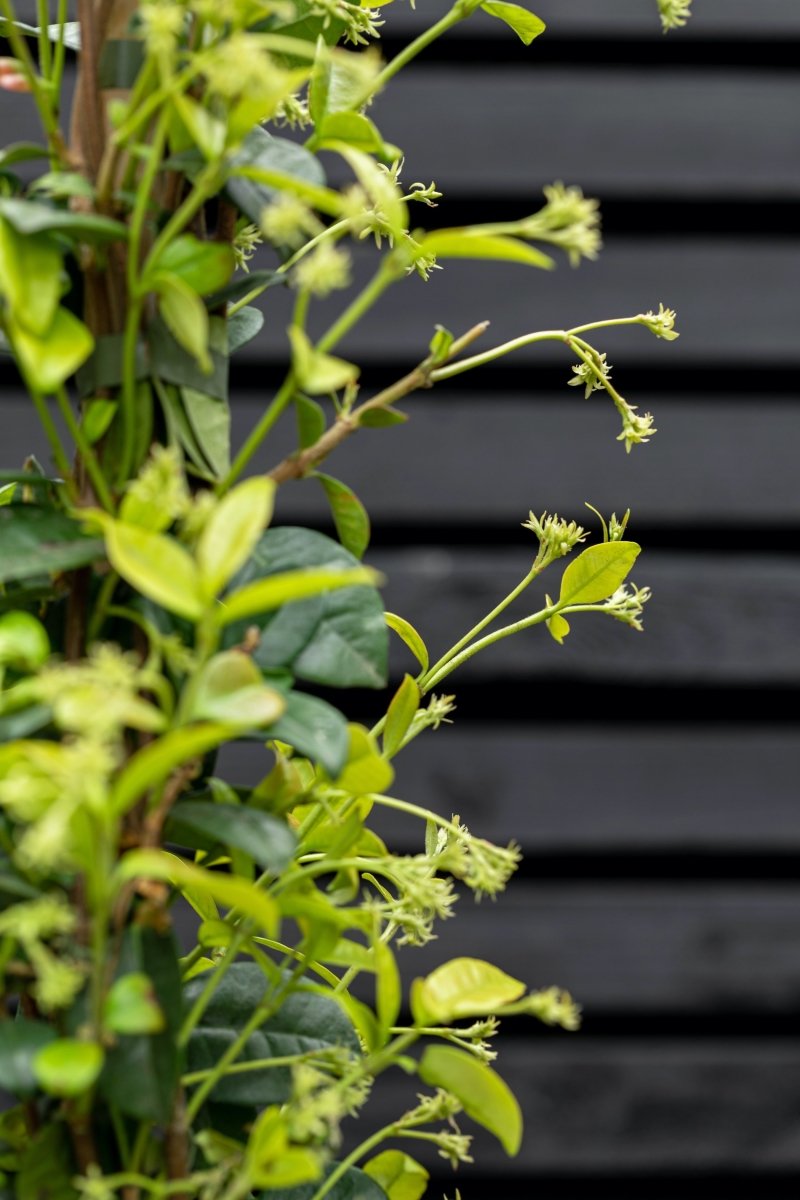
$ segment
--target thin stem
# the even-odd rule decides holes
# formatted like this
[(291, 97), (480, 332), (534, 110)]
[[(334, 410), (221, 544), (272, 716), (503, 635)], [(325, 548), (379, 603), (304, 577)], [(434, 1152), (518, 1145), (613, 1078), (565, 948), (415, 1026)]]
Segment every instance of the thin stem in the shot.
[(411, 42), (386, 65), (376, 78), (349, 106), (354, 110), (361, 108), (372, 97), (385, 87), (394, 76), (431, 44), (455, 25), (470, 14), (470, 10), (462, 2), (457, 2), (445, 16)]
[(213, 162), (205, 168), (191, 192), (167, 222), (156, 239), (149, 254), (143, 270), (145, 276), (148, 269), (158, 258), (175, 237), (181, 232), (208, 200), (218, 189), (220, 182), (220, 165)]
[(96, 495), (102, 506), (108, 512), (114, 512), (114, 503), (103, 472), (96, 455), (73, 411), (66, 390), (63, 385), (57, 389), (56, 397), (59, 408), (87, 471)]
[(41, 72), (45, 79), (51, 79), (52, 59), (49, 35), (49, 7), (48, 0), (37, 0), (37, 17), (39, 29), (38, 36), (39, 62)]
[(438, 671), (434, 674), (429, 673), (420, 685), (420, 690), (424, 695), (470, 658), (496, 642), (523, 630), (546, 621), (558, 611), (558, 605), (549, 607), (489, 634), (468, 646), (450, 660)]
[(96, 639), (109, 612), (113, 593), (119, 580), (119, 575), (111, 569), (105, 577), (98, 593), (88, 626), (86, 638), (89, 645)]
[(143, 310), (142, 300), (131, 298), (126, 317), (123, 341), (122, 359), (123, 379), (120, 399), (123, 431), (122, 450), (118, 474), (118, 482), (123, 485), (128, 479), (132, 469), (136, 436), (137, 350), (140, 326)]
[(73, 500), (77, 499), (77, 492), (68, 457), (55, 424), (50, 413), (47, 403), (42, 394), (29, 386), (29, 391), (38, 415), (41, 425), (49, 443), (54, 462), (71, 494)]
[[(239, 1075), (251, 1072), (290, 1066), (307, 1061), (325, 1053), (324, 1051), (309, 1051), (272, 1058), (251, 1060), (237, 1063), (231, 1063), (223, 1072), (223, 1076)], [(187, 1087), (193, 1086), (206, 1080), (215, 1072), (216, 1067), (191, 1072), (182, 1076), (182, 1084)]]
[(383, 293), (398, 276), (385, 258), (374, 277), (355, 298), (317, 343), (316, 350), (324, 353), (333, 349), (350, 330), (369, 310), (377, 301)]
[(224, 495), (237, 480), (292, 399), (295, 389), (294, 374), (290, 372), (276, 395), (246, 440), (233, 462), (228, 473), (218, 486), (217, 490), (219, 495)]
[(526, 346), (546, 341), (568, 342), (570, 331), (564, 330), (546, 330), (523, 335), (474, 356), (445, 365), (432, 371), (430, 376), (431, 382), (436, 383), (484, 365)]
[(56, 110), (60, 109), (61, 89), (64, 71), (66, 51), (65, 38), (65, 26), (68, 15), (68, 0), (58, 0), (57, 17), (56, 21), (59, 32), (55, 47), (51, 78), (53, 99), (56, 106)]

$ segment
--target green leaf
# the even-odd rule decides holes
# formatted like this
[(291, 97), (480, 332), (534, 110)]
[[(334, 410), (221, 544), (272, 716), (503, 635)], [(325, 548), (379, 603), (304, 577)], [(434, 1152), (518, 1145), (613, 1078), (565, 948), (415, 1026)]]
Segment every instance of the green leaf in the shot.
[(308, 1183), (319, 1179), (321, 1172), (321, 1158), (309, 1148), (290, 1145), (287, 1121), (276, 1104), (261, 1112), (251, 1129), (246, 1151), (243, 1171), (250, 1187), (269, 1189), (268, 1195), (274, 1190)]
[(324, 170), (316, 157), (301, 146), (286, 139), (274, 137), (259, 127), (252, 130), (245, 139), (240, 150), (233, 157), (230, 164), (231, 175), (228, 180), (225, 189), (229, 198), (252, 222), (259, 224), (263, 210), (267, 205), (275, 200), (278, 194), (275, 189), (246, 178), (236, 177), (235, 172), (237, 167), (248, 166), (276, 172), (319, 186), (326, 184)]
[(122, 978), (140, 977), (146, 979), (163, 1022), (162, 1030), (119, 1037), (107, 1053), (105, 1067), (99, 1082), (99, 1091), (106, 1102), (114, 1105), (127, 1116), (140, 1120), (165, 1122), (171, 1114), (180, 1068), (177, 1046), (177, 1036), (183, 1016), (180, 967), (178, 960), (179, 948), (171, 932), (164, 933), (140, 924), (132, 924), (125, 930), (117, 970), (117, 982), (112, 987), (112, 994)]
[(406, 674), (388, 708), (383, 735), (383, 750), (388, 759), (398, 754), (415, 715), (419, 708), (421, 698), (419, 689), (411, 676)]
[(276, 484), (266, 477), (256, 477), (247, 480), (232, 489), (214, 508), (200, 536), (196, 551), (197, 563), (207, 595), (216, 596), (248, 559), (260, 536), (272, 517)]
[[(251, 1035), (236, 1062), (243, 1064), (337, 1046), (345, 1048), (355, 1055), (360, 1055), (359, 1042), (352, 1025), (335, 1000), (300, 988), (287, 995), (276, 1012)], [(251, 962), (235, 962), (220, 981), (188, 1045), (188, 1071), (210, 1070), (238, 1036), (259, 1006), (268, 1004), (273, 987), (259, 966)], [(287, 1101), (291, 1094), (291, 1071), (286, 1066), (226, 1074), (216, 1085), (212, 1093), (214, 1102), (260, 1107)], [(205, 987), (205, 981), (201, 975), (188, 983), (183, 991), (187, 1011)]]
[(378, 1184), (389, 1200), (420, 1200), (427, 1188), (429, 1173), (421, 1164), (403, 1152), (397, 1149), (384, 1151), (368, 1161), (364, 1165), (364, 1172)]
[(443, 964), (424, 979), (415, 980), (412, 992), (412, 1010), (415, 1022), (420, 1025), (433, 1025), (446, 1024), (463, 1017), (492, 1015), (521, 997), (525, 991), (525, 984), (509, 976), (492, 964), (475, 958), (460, 957)]
[[(386, 1194), (375, 1180), (358, 1168), (350, 1167), (326, 1193), (326, 1200), (386, 1200)], [(310, 1183), (301, 1186), (271, 1190), (262, 1193), (257, 1200), (311, 1200), (320, 1185), (316, 1183)], [(328, 1164), (324, 1174), (327, 1178), (337, 1167), (336, 1161)]]
[(33, 1058), (33, 1072), (41, 1088), (50, 1095), (66, 1098), (75, 1098), (83, 1095), (91, 1089), (101, 1072), (104, 1061), (104, 1052), (97, 1043), (70, 1038), (57, 1038), (42, 1047)]
[(48, 158), (50, 153), (46, 147), (30, 142), (18, 142), (9, 144), (0, 151), (0, 169), (22, 162)]
[(192, 620), (201, 618), (206, 608), (206, 599), (200, 574), (194, 561), (186, 550), (175, 539), (119, 521), (107, 520), (104, 527), (108, 558), (115, 570), (140, 593), (171, 611)]
[(118, 410), (118, 402), (102, 398), (95, 398), (88, 403), (83, 413), (82, 426), (85, 435), (90, 444), (95, 444), (108, 430)]
[(263, 869), (277, 874), (286, 869), (292, 860), (296, 845), (296, 838), (286, 822), (268, 813), (250, 807), (197, 800), (186, 800), (179, 803), (172, 809), (167, 826), (168, 839), (182, 845), (208, 850), (220, 845), (241, 850), (249, 856)]
[(387, 150), (380, 132), (372, 120), (360, 113), (340, 111), (327, 114), (317, 127), (315, 143), (320, 149), (333, 142), (341, 142), (367, 153), (374, 153), (383, 158), (387, 156)]
[[(192, 144), (196, 146), (207, 160), (218, 159), (224, 150), (226, 138), (226, 124), (189, 96), (176, 91), (173, 95), (171, 101), (174, 106), (175, 114), (191, 140)], [(186, 139), (180, 136), (180, 130), (173, 127), (173, 131), (177, 136), (178, 143), (186, 146)]]
[(197, 362), (204, 374), (210, 374), (214, 368), (209, 352), (209, 323), (208, 312), (199, 295), (177, 275), (157, 274), (150, 283), (159, 296), (159, 309), (164, 322), (175, 339)]
[(228, 243), (213, 241), (204, 241), (190, 234), (183, 234), (170, 243), (159, 256), (154, 265), (155, 270), (180, 278), (188, 287), (201, 296), (206, 296), (224, 287), (228, 282), (235, 268), (235, 258), (232, 248)]
[[(36, 888), (21, 876), (6, 853), (0, 850), (0, 908), (4, 908), (19, 899), (30, 899), (35, 897), (39, 894)], [(18, 737), (25, 737), (30, 731), (25, 730), (19, 733)], [(15, 740), (16, 735), (2, 739), (6, 741)]]
[(329, 148), (334, 149), (347, 161), (362, 186), (374, 203), (393, 236), (401, 238), (407, 229), (408, 223), (408, 209), (397, 185), (380, 167), (371, 156), (341, 142), (337, 143), (329, 142)]
[(326, 419), (322, 407), (315, 401), (302, 395), (297, 395), (295, 399), (295, 406), (297, 421), (299, 447), (304, 449), (315, 443), (324, 434), (326, 427)]
[(385, 624), (398, 635), (420, 664), (423, 672), (427, 671), (429, 666), (429, 656), (427, 648), (422, 638), (413, 626), (403, 618), (391, 612), (384, 612)]
[(546, 621), (546, 626), (553, 639), (559, 644), (563, 644), (564, 638), (570, 633), (570, 623), (561, 615), (557, 613)]
[(225, 625), (246, 617), (262, 615), (272, 610), (335, 590), (374, 584), (379, 578), (375, 572), (369, 568), (355, 567), (337, 570), (324, 568), (316, 570), (312, 568), (286, 572), (256, 581), (228, 594), (223, 600), (224, 608), (220, 618)]
[(279, 691), (265, 684), (260, 671), (250, 656), (239, 649), (231, 649), (214, 655), (190, 681), (185, 697), (185, 710), (187, 719), (203, 719), (226, 722), (233, 728), (263, 727), (273, 724), (284, 712), (286, 702)]
[(108, 991), (103, 1006), (103, 1023), (108, 1030), (118, 1035), (148, 1035), (162, 1032), (166, 1024), (164, 1015), (159, 1005), (151, 980), (143, 971), (136, 971), (119, 976)]
[(126, 225), (113, 219), (95, 214), (73, 212), (68, 209), (51, 206), (43, 202), (10, 198), (0, 198), (0, 213), (20, 234), (61, 233), (80, 241), (127, 240), (128, 232)]
[(515, 32), (526, 46), (546, 30), (546, 26), (543, 21), (528, 10), (516, 4), (501, 2), (497, 0), (486, 0), (480, 6), (484, 12), (501, 20)]
[(230, 442), (231, 414), (227, 403), (190, 387), (180, 388), (183, 412), (194, 437), (194, 443), (204, 462), (210, 468), (213, 478), (220, 479), (230, 468)]
[[(130, 90), (136, 81), (145, 59), (145, 42), (131, 38), (121, 39), (110, 38), (103, 41), (98, 67), (98, 84), (101, 89)], [(176, 92), (173, 97), (174, 102), (180, 94)]]
[(42, 666), (50, 654), (50, 642), (44, 626), (30, 613), (23, 611), (10, 611), (0, 617), (0, 664), (8, 665), (18, 671), (31, 672)]
[[(37, 1089), (38, 1085), (32, 1064), (37, 1053), (57, 1037), (54, 1029), (44, 1022), (18, 1018), (14, 1020), (7, 1019), (0, 1022), (0, 1080), (5, 1091), (22, 1098), (32, 1095)], [(0, 874), (0, 893), (3, 889), (2, 878)]]
[(577, 556), (567, 567), (562, 577), (559, 601), (560, 606), (597, 603), (609, 598), (625, 580), (640, 552), (641, 547), (636, 542), (616, 541), (590, 546)]
[(371, 533), (369, 517), (362, 503), (351, 489), (340, 481), (326, 474), (315, 472), (314, 476), (321, 484), (329, 502), (336, 530), (342, 545), (358, 559), (362, 558), (368, 547)]
[(103, 542), (99, 539), (87, 537), (78, 523), (59, 511), (30, 504), (0, 507), (0, 582), (25, 579), (66, 571), (87, 565), (103, 557)]
[(358, 418), (359, 427), (379, 429), (392, 427), (408, 422), (408, 415), (389, 405), (384, 405), (373, 409), (369, 409)]
[(18, 327), (38, 338), (45, 338), (56, 316), (61, 294), (61, 255), (56, 245), (46, 235), (22, 236), (6, 221), (0, 218), (0, 290), (7, 298), (9, 306)]
[(356, 795), (385, 792), (390, 787), (394, 777), (394, 770), (380, 754), (374, 737), (362, 726), (351, 724), (348, 758), (344, 768), (336, 780), (336, 786)]
[(419, 1076), (428, 1086), (439, 1087), (455, 1095), (461, 1103), (466, 1114), (496, 1136), (508, 1155), (513, 1157), (518, 1153), (521, 1143), (523, 1124), (519, 1104), (508, 1086), (496, 1072), (469, 1053), (449, 1046), (433, 1045), (427, 1047), (419, 1064)]
[(427, 234), (421, 242), (424, 252), (442, 259), (474, 259), (515, 262), (543, 269), (552, 269), (555, 265), (553, 259), (539, 250), (518, 239), (498, 234), (493, 235), (474, 233), (469, 230), (451, 230), (447, 229)]
[(15, 1200), (76, 1200), (79, 1194), (73, 1185), (75, 1165), (65, 1122), (48, 1122), (30, 1141), (22, 1155), (15, 1181)]
[(402, 1002), (402, 988), (400, 975), (395, 956), (388, 944), (377, 938), (374, 942), (374, 967), (376, 978), (376, 1010), (382, 1039), (384, 1044), (389, 1040), (391, 1028), (395, 1025), (399, 1015)]
[(93, 337), (87, 327), (67, 309), (59, 307), (45, 334), (36, 335), (25, 329), (19, 323), (15, 314), (8, 313), (6, 320), (14, 351), (22, 371), (32, 390), (47, 394), (54, 392), (88, 360), (94, 347)]
[[(147, 330), (150, 356), (150, 368), (142, 361), (141, 373), (145, 375), (150, 370), (164, 381), (182, 387), (189, 387), (222, 401), (228, 401), (228, 350), (226, 321), (218, 316), (209, 319), (210, 355), (213, 369), (210, 374), (204, 372), (193, 355), (183, 348), (173, 336), (163, 321), (159, 319), (152, 321)], [(95, 379), (94, 388), (107, 385), (107, 381), (99, 382)], [(113, 356), (113, 346), (109, 352)]]
[(355, 380), (359, 373), (359, 368), (344, 360), (317, 351), (312, 345), (304, 331), (296, 326), (291, 326), (288, 331), (292, 348), (293, 369), (299, 386), (303, 391), (311, 395), (328, 394), (339, 390)]
[(110, 810), (117, 816), (125, 813), (152, 789), (164, 783), (175, 769), (195, 758), (201, 757), (224, 741), (228, 740), (234, 731), (230, 725), (217, 723), (203, 723), (173, 730), (138, 751), (129, 759), (117, 778), (110, 799)]
[(116, 872), (116, 881), (120, 885), (138, 878), (148, 878), (170, 883), (179, 891), (184, 888), (204, 891), (220, 904), (237, 909), (257, 922), (269, 936), (275, 936), (281, 915), (277, 906), (259, 887), (245, 879), (212, 871), (185, 861), (167, 852), (158, 850), (136, 850), (128, 853), (120, 860)]
[(229, 345), (229, 354), (233, 354), (254, 339), (259, 333), (263, 327), (265, 318), (261, 310), (252, 306), (245, 306), (228, 319)]
[(287, 706), (285, 712), (269, 730), (269, 737), (290, 745), (300, 754), (321, 765), (334, 778), (341, 772), (346, 761), (349, 747), (349, 734), (346, 719), (336, 708), (320, 698), (293, 691), (287, 697)]
[[(253, 657), (264, 670), (289, 669), (295, 676), (326, 686), (357, 687), (384, 687), (386, 679), (388, 640), (380, 596), (372, 587), (364, 586), (356, 588), (345, 587), (259, 614), (256, 623), (263, 635)], [(358, 561), (333, 540), (308, 529), (285, 527), (265, 532), (247, 564), (232, 582), (231, 588), (241, 588), (256, 580), (267, 580), (281, 572), (323, 571), (340, 572), (359, 567)], [(253, 620), (249, 619), (228, 627), (226, 645), (238, 644)]]

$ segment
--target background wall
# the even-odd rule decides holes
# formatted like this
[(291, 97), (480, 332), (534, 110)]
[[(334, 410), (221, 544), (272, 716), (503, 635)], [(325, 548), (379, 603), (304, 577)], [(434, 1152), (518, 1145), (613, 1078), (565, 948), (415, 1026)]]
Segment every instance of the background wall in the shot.
[[(482, 1138), (477, 1163), (455, 1182), (474, 1200), (501, 1181), (507, 1195), (558, 1182), (579, 1198), (606, 1182), (619, 1197), (672, 1195), (679, 1180), (748, 1181), (786, 1196), (800, 1168), (800, 924), (797, 693), (800, 682), (800, 597), (796, 303), (800, 253), (795, 208), (800, 188), (800, 8), (794, 0), (696, 0), (696, 16), (685, 30), (661, 38), (653, 0), (537, 0), (550, 31), (527, 50), (499, 23), (480, 16), (429, 51), (372, 111), (384, 134), (406, 150), (405, 180), (436, 178), (445, 200), (419, 218), (446, 225), (531, 212), (545, 183), (561, 178), (602, 199), (607, 247), (598, 263), (548, 274), (464, 263), (395, 289), (342, 350), (365, 364), (365, 390), (390, 381), (421, 356), (436, 320), (457, 331), (490, 317), (490, 339), (666, 305), (677, 308), (682, 338), (669, 346), (636, 329), (603, 340), (623, 394), (658, 418), (654, 443), (624, 455), (611, 403), (566, 388), (571, 358), (548, 344), (410, 401), (411, 421), (398, 431), (362, 433), (339, 453), (331, 469), (353, 485), (375, 517), (371, 560), (388, 574), (387, 606), (414, 621), (436, 652), (474, 622), (527, 570), (533, 542), (519, 522), (546, 507), (582, 520), (584, 499), (606, 512), (633, 509), (631, 532), (645, 547), (634, 578), (654, 588), (643, 637), (601, 618), (579, 620), (561, 649), (538, 631), (475, 659), (457, 679), (458, 723), (420, 742), (400, 763), (398, 793), (461, 815), (476, 831), (522, 843), (526, 861), (506, 896), (494, 906), (468, 903), (434, 945), (408, 958), (414, 972), (461, 952), (483, 955), (534, 984), (567, 986), (586, 1008), (585, 1031), (574, 1036), (508, 1022), (498, 1066), (521, 1095), (527, 1118), (526, 1147), (513, 1163)], [(256, 419), (276, 378), (285, 320), (273, 291), (265, 335), (235, 369), (239, 437)], [(36, 435), (16, 383), (6, 368), (1, 396), (4, 465), (28, 452)], [(419, 0), (416, 15), (400, 0), (385, 12), (388, 55), (444, 5)], [(279, 519), (321, 522), (321, 495), (308, 483), (287, 487)], [(368, 718), (377, 701), (367, 694), (350, 701), (352, 714)], [(395, 828), (395, 843), (416, 850), (418, 830)], [(246, 748), (232, 757), (241, 778), (256, 768)], [(0, 98), (5, 129), (19, 105)], [(259, 465), (273, 465), (289, 432)], [(454, 1183), (441, 1163), (442, 1188)]]

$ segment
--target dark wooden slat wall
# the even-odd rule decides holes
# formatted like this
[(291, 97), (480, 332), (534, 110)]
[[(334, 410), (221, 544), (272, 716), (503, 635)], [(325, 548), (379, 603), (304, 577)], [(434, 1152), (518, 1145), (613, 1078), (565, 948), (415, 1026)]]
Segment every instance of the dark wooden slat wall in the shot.
[[(459, 814), (475, 830), (521, 843), (527, 859), (505, 898), (478, 908), (462, 897), (459, 915), (425, 951), (402, 953), (408, 975), (457, 953), (482, 954), (535, 984), (569, 986), (586, 1008), (586, 1032), (569, 1036), (514, 1023), (497, 1064), (521, 1094), (529, 1131), (522, 1154), (511, 1164), (486, 1140), (460, 1182), (463, 1195), (482, 1196), (501, 1176), (514, 1193), (555, 1181), (581, 1196), (605, 1182), (624, 1195), (671, 1193), (675, 1180), (696, 1177), (720, 1185), (743, 1174), (760, 1190), (787, 1196), (800, 1168), (800, 898), (795, 865), (800, 843), (798, 710), (800, 599), (796, 295), (800, 251), (791, 206), (800, 196), (798, 78), (800, 7), (792, 0), (701, 0), (687, 30), (661, 38), (653, 0), (539, 0), (549, 35), (524, 53), (500, 24), (481, 17), (433, 48), (373, 113), (406, 154), (405, 179), (436, 178), (446, 198), (418, 220), (443, 225), (532, 210), (544, 184), (559, 177), (601, 197), (607, 216), (607, 247), (599, 262), (546, 275), (517, 268), (453, 264), (426, 285), (413, 280), (392, 292), (341, 348), (365, 364), (364, 389), (384, 383), (421, 355), (436, 320), (458, 330), (488, 316), (491, 340), (668, 303), (678, 309), (682, 339), (668, 346), (635, 329), (603, 338), (623, 394), (658, 417), (659, 435), (627, 457), (616, 441), (617, 417), (602, 395), (586, 401), (565, 386), (571, 363), (557, 344), (546, 344), (408, 402), (412, 420), (400, 430), (360, 435), (341, 450), (329, 469), (355, 486), (375, 518), (372, 561), (387, 574), (387, 605), (411, 618), (438, 652), (514, 583), (530, 559), (530, 535), (519, 527), (529, 509), (553, 508), (580, 519), (583, 502), (634, 512), (632, 530), (645, 547), (635, 579), (654, 588), (644, 636), (599, 620), (576, 621), (563, 649), (536, 630), (473, 661), (458, 682), (457, 724), (415, 745), (398, 764), (397, 794)], [(240, 441), (272, 393), (290, 298), (271, 292), (265, 331), (236, 368), (235, 432)], [(14, 380), (5, 372), (2, 399), (4, 466), (17, 461), (35, 442), (32, 421)], [(446, 5), (421, 0), (415, 12), (399, 1), (384, 11), (390, 46), (397, 46)], [(326, 524), (314, 483), (284, 489), (278, 519)], [(224, 768), (244, 782), (268, 767), (265, 752), (248, 744), (226, 750)], [(381, 825), (396, 846), (416, 850), (422, 830), (386, 813)], [(255, 466), (268, 467), (291, 446), (291, 428), (280, 430)], [(392, 1088), (380, 1101), (389, 1120), (399, 1099)], [(375, 711), (370, 696), (357, 696), (355, 714)], [(355, 264), (359, 279), (372, 268), (366, 251)], [(393, 659), (395, 674), (410, 666), (398, 646)], [(322, 330), (328, 318), (323, 304), (312, 320)]]

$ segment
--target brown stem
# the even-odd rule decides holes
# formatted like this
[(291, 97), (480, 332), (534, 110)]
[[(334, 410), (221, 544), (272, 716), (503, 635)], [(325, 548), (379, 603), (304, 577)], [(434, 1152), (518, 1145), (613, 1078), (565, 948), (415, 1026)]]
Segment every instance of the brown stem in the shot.
[(85, 649), (86, 623), (88, 611), (89, 588), (91, 577), (90, 568), (82, 568), (72, 572), (72, 582), (67, 601), (67, 605), (64, 650), (66, 659), (71, 662), (80, 661)]
[(90, 1115), (79, 1106), (80, 1102), (72, 1102), (66, 1101), (64, 1107), (65, 1115), (70, 1134), (77, 1165), (81, 1174), (85, 1175), (92, 1167), (98, 1165), (98, 1157), (91, 1125)]
[(289, 480), (303, 478), (345, 440), (359, 428), (361, 419), (365, 413), (390, 406), (418, 389), (431, 386), (430, 373), (432, 369), (452, 360), (482, 335), (488, 327), (488, 322), (482, 322), (471, 329), (453, 343), (445, 360), (434, 363), (428, 358), (407, 375), (346, 415), (339, 416), (332, 426), (314, 443), (301, 452), (288, 456), (269, 472), (269, 477), (279, 484)]
[[(176, 1180), (187, 1178), (190, 1172), (189, 1155), (189, 1131), (186, 1117), (185, 1094), (183, 1088), (178, 1089), (171, 1119), (165, 1131), (164, 1144), (167, 1179)], [(173, 1200), (187, 1200), (186, 1193), (172, 1193)]]

